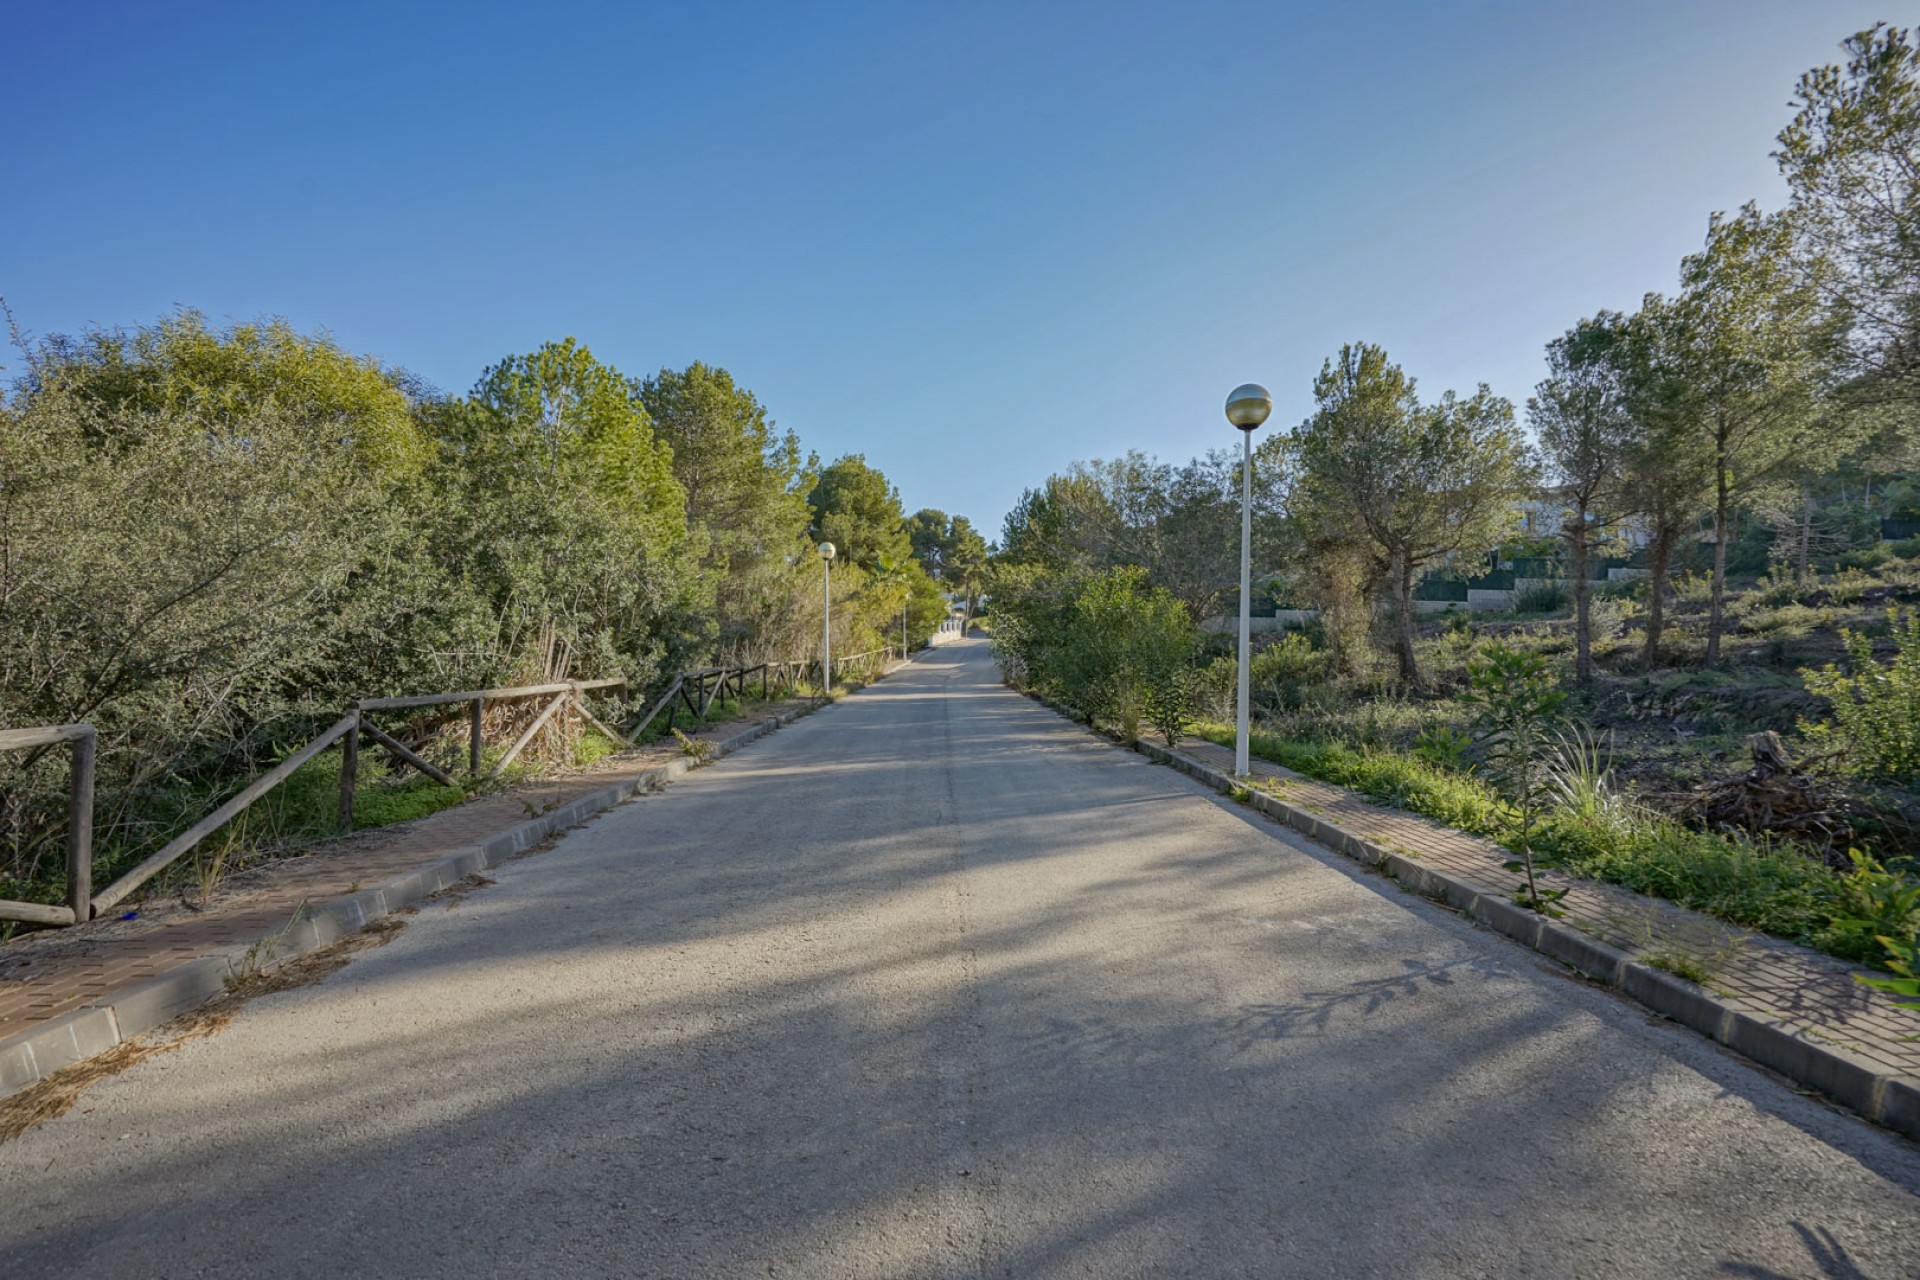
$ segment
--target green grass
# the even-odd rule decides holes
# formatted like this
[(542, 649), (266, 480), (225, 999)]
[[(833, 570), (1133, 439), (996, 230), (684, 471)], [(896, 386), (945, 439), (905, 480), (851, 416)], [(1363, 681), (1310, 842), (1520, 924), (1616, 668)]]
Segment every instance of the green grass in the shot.
[[(1350, 788), (1381, 803), (1419, 813), (1473, 834), (1497, 836), (1506, 829), (1508, 807), (1486, 784), (1473, 777), (1437, 766), (1413, 755), (1384, 748), (1355, 748), (1339, 742), (1295, 740), (1255, 730), (1249, 741), (1252, 755), (1312, 777)], [(1234, 727), (1216, 722), (1201, 722), (1192, 726), (1191, 735), (1225, 746), (1234, 745)]]
[[(1790, 847), (1764, 847), (1744, 838), (1693, 830), (1658, 815), (1623, 807), (1617, 815), (1581, 818), (1563, 811), (1549, 814), (1535, 829), (1533, 847), (1542, 864), (1667, 900), (1723, 920), (1811, 946), (1850, 961), (1878, 964), (1884, 960), (1874, 934), (1888, 925), (1864, 926), (1877, 879), (1901, 880), (1885, 873), (1836, 877), (1815, 859)], [(1457, 829), (1503, 842), (1512, 838), (1513, 811), (1484, 781), (1406, 753), (1384, 748), (1356, 748), (1339, 742), (1295, 740), (1257, 731), (1250, 736), (1251, 755), (1319, 780), (1350, 788), (1377, 802), (1418, 813)], [(1233, 726), (1205, 721), (1192, 727), (1193, 736), (1225, 746), (1234, 744)], [(1882, 899), (1895, 890), (1879, 887)]]

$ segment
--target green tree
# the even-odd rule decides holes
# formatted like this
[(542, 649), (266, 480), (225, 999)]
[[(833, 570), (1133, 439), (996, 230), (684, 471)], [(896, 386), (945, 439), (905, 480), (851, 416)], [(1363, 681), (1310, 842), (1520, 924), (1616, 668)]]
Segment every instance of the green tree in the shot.
[(446, 443), (449, 488), (455, 486), (470, 515), (471, 528), (449, 555), (458, 555), (493, 603), (499, 622), (499, 652), (521, 654), (548, 628), (556, 628), (587, 664), (616, 667), (633, 678), (649, 679), (665, 653), (685, 644), (694, 579), (683, 489), (672, 473), (669, 447), (656, 438), (634, 385), (571, 338), (501, 362), (486, 371), (469, 400), (441, 406), (434, 419)]
[(1395, 647), (1401, 677), (1414, 689), (1423, 686), (1414, 646), (1418, 630), (1412, 592), (1421, 571), (1450, 557), (1470, 557), (1497, 545), (1516, 520), (1518, 502), (1533, 482), (1526, 446), (1514, 423), (1511, 404), (1483, 386), (1465, 401), (1448, 391), (1435, 405), (1421, 405), (1412, 382), (1376, 345), (1348, 343), (1315, 379), (1316, 412), (1296, 432), (1305, 500), (1301, 509), (1360, 532), (1391, 593), (1396, 612)]
[(1582, 341), (1583, 358), (1606, 364), (1606, 375), (1620, 386), (1627, 427), (1621, 492), (1623, 505), (1646, 538), (1648, 613), (1641, 658), (1649, 670), (1657, 664), (1664, 631), (1665, 602), (1673, 557), (1706, 505), (1711, 483), (1711, 458), (1692, 429), (1691, 395), (1685, 358), (1685, 322), (1677, 307), (1659, 293), (1649, 293), (1631, 317), (1605, 313), (1590, 326)]
[(1590, 553), (1596, 534), (1603, 532), (1609, 515), (1618, 510), (1632, 426), (1625, 393), (1616, 366), (1605, 358), (1621, 317), (1604, 312), (1549, 343), (1547, 353), (1549, 373), (1528, 403), (1528, 414), (1554, 485), (1548, 493), (1567, 504), (1561, 533), (1568, 546), (1576, 615), (1576, 678), (1582, 685), (1592, 682)]
[(842, 557), (866, 570), (875, 569), (883, 557), (902, 558), (912, 551), (898, 494), (880, 471), (870, 466), (861, 454), (846, 455), (822, 471), (807, 499), (813, 516), (808, 536), (815, 542), (831, 541)]
[(1920, 52), (1910, 31), (1882, 23), (1844, 41), (1845, 62), (1815, 68), (1800, 78), (1794, 99), (1795, 116), (1779, 136), (1775, 158), (1791, 189), (1807, 283), (1818, 288), (1844, 328), (1848, 368), (1868, 395), (1911, 403), (1920, 398)]
[(980, 593), (984, 586), (988, 555), (987, 544), (967, 518), (928, 508), (915, 513), (905, 522), (913, 555), (931, 577), (944, 585), (951, 592), (964, 598), (968, 614), (974, 612)]
[(905, 523), (912, 554), (930, 575), (937, 578), (942, 575), (952, 544), (952, 521), (946, 512), (931, 508), (924, 508), (906, 519)]
[(123, 437), (145, 420), (199, 429), (231, 427), (271, 409), (351, 448), (374, 480), (403, 480), (417, 476), (433, 457), (432, 444), (418, 429), (411, 412), (412, 384), (405, 374), (343, 351), (329, 336), (300, 334), (282, 319), (266, 319), (214, 329), (198, 311), (183, 310), (157, 323), (132, 330), (93, 330), (77, 337), (53, 336), (33, 354), (21, 393), (30, 396), (57, 391), (94, 410), (89, 431)]
[(803, 545), (811, 515), (802, 491), (803, 467), (798, 439), (792, 432), (778, 434), (764, 407), (724, 369), (697, 362), (680, 371), (663, 369), (640, 384), (637, 396), (646, 409), (656, 438), (671, 448), (672, 473), (685, 492), (688, 533), (702, 569), (703, 595), (711, 601), (718, 660), (728, 653), (763, 652), (770, 637), (764, 629), (786, 605), (785, 576), (776, 567)]
[(673, 474), (685, 491), (688, 527), (705, 535), (704, 565), (718, 577), (741, 571), (770, 556), (785, 556), (804, 535), (810, 514), (803, 495), (795, 491), (803, 470), (799, 442), (793, 432), (777, 435), (764, 407), (724, 369), (696, 362), (680, 372), (664, 368), (640, 384), (638, 398), (647, 411), (655, 437), (671, 448)]
[(1677, 361), (1669, 383), (1680, 393), (1668, 399), (1669, 412), (1680, 415), (1673, 427), (1692, 436), (1710, 468), (1715, 541), (1706, 661), (1719, 661), (1724, 623), (1726, 560), (1734, 516), (1743, 504), (1816, 453), (1830, 459), (1840, 451), (1831, 422), (1822, 424), (1819, 412), (1829, 334), (1816, 290), (1791, 266), (1793, 231), (1786, 217), (1764, 215), (1750, 204), (1733, 216), (1711, 220), (1705, 249), (1685, 260), (1669, 357)]

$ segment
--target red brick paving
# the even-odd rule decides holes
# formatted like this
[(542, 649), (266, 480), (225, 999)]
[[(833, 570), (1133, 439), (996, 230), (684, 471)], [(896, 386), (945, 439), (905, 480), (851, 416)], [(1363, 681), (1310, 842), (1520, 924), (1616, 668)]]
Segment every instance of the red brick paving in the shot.
[[(1569, 924), (1640, 959), (1665, 951), (1685, 955), (1710, 971), (1705, 986), (1733, 1006), (1757, 1016), (1786, 1023), (1873, 1060), (1892, 1074), (1920, 1079), (1920, 1014), (1897, 1007), (1890, 997), (1852, 981), (1855, 968), (1810, 949), (1724, 923), (1666, 902), (1591, 881), (1546, 871), (1542, 887), (1568, 890), (1561, 904)], [(1274, 795), (1370, 842), (1410, 857), (1483, 890), (1506, 894), (1516, 887), (1520, 876), (1502, 866), (1513, 855), (1492, 841), (1462, 833), (1413, 814), (1372, 804), (1353, 792), (1256, 759), (1252, 772)], [(1222, 773), (1232, 774), (1232, 750), (1208, 742), (1183, 742), (1181, 752)]]

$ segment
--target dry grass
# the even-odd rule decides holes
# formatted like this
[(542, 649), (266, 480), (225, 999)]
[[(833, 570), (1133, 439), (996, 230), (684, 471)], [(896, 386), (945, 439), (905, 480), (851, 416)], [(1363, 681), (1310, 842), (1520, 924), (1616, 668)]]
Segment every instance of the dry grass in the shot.
[(21, 1136), (41, 1124), (66, 1114), (95, 1082), (120, 1073), (143, 1061), (224, 1029), (248, 999), (313, 984), (346, 965), (355, 953), (385, 944), (407, 924), (400, 914), (378, 920), (347, 938), (278, 967), (233, 982), (226, 993), (170, 1023), (85, 1060), (70, 1065), (0, 1101), (0, 1144)]

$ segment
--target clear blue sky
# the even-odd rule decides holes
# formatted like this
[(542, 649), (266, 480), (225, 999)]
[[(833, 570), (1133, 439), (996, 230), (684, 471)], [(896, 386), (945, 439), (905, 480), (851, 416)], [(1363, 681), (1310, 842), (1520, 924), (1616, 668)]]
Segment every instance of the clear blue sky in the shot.
[(1797, 76), (1879, 16), (1910, 23), (1916, 15), (1848, 0), (1612, 0), (1608, 3), (884, 4), (129, 4), (12, 0), (0, 8), (8, 125), (0, 151), (0, 291), (35, 333), (150, 322), (178, 304), (227, 320), (274, 313), (459, 391), (490, 361), (572, 333), (629, 374), (701, 359), (726, 366), (824, 458), (859, 450), (897, 482), (907, 503), (970, 514), (992, 534), (1019, 491), (1072, 460), (1140, 448), (1174, 459), (1235, 441), (1219, 404), (1240, 380), (1271, 386), (1281, 426), (1306, 415), (1313, 372), (1343, 339), (1379, 341), (1431, 394), (1484, 381), (1519, 403), (1539, 376), (1541, 345), (1581, 316), (1667, 286), (1713, 210), (1783, 194), (1768, 154)]

